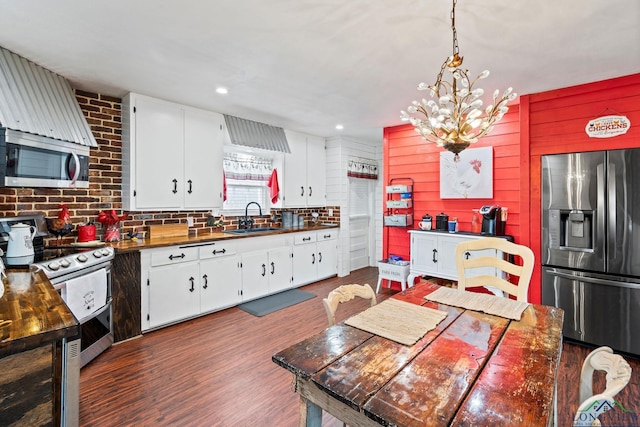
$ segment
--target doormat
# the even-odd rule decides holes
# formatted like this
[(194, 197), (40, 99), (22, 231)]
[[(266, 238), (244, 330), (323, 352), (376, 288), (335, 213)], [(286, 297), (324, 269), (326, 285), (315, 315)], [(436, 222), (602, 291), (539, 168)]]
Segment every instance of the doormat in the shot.
[(262, 298), (238, 305), (238, 308), (246, 312), (255, 316), (260, 317), (276, 311), (299, 303), (316, 297), (316, 295), (308, 292), (297, 289), (292, 289), (268, 296)]

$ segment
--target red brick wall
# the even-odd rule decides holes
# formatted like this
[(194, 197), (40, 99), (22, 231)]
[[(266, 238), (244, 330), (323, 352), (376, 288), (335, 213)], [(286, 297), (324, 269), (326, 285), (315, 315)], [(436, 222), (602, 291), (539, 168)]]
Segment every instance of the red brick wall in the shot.
[[(60, 211), (60, 204), (68, 205), (72, 223), (76, 225), (96, 220), (98, 213), (102, 210), (116, 210), (118, 215), (122, 215), (122, 197), (121, 188), (122, 178), (121, 146), (121, 99), (82, 91), (76, 91), (76, 97), (99, 146), (90, 150), (89, 189), (28, 188), (14, 188), (0, 187), (0, 216), (15, 216), (42, 213), (47, 217), (56, 217)], [(129, 231), (146, 232), (148, 225), (155, 225), (185, 222), (187, 216), (194, 217), (194, 227), (205, 229), (208, 212), (204, 211), (145, 211), (129, 213), (129, 218), (122, 223), (123, 234)], [(319, 210), (321, 222), (339, 223), (340, 209), (336, 205)], [(63, 244), (75, 242), (76, 234), (75, 230), (61, 240)], [(237, 224), (236, 218), (230, 217), (224, 221), (228, 228), (236, 228)], [(296, 209), (295, 211), (311, 219), (311, 209)], [(330, 207), (334, 210), (334, 215), (330, 217), (327, 212)], [(100, 223), (97, 223), (99, 237), (102, 232)]]

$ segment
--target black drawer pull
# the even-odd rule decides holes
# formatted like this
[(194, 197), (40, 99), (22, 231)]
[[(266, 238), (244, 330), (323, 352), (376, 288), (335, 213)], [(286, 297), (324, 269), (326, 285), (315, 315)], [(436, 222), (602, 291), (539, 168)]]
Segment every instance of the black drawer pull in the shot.
[(215, 255), (220, 253), (223, 254), (226, 252), (226, 249), (218, 250), (214, 249), (211, 253)]
[(207, 289), (208, 287), (208, 277), (206, 273), (205, 275), (203, 275), (204, 282), (203, 289)]
[(178, 258), (182, 259), (185, 258), (185, 254), (183, 253), (180, 254), (182, 255), (170, 255), (168, 258), (171, 260), (178, 259)]
[(312, 239), (309, 237), (305, 237), (307, 238), (303, 238), (302, 241), (309, 241)]
[(194, 280), (196, 280), (192, 277), (190, 277), (189, 280), (191, 283), (191, 288), (189, 290), (190, 292), (194, 292), (195, 289), (194, 284)]

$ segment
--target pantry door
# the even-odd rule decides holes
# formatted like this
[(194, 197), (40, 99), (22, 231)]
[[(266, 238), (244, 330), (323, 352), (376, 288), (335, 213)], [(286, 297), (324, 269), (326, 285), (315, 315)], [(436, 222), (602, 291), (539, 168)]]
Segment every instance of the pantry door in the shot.
[(374, 181), (369, 179), (353, 178), (349, 177), (349, 234), (350, 256), (350, 271), (373, 265), (371, 258), (371, 254), (373, 238), (373, 232), (372, 227), (373, 221)]

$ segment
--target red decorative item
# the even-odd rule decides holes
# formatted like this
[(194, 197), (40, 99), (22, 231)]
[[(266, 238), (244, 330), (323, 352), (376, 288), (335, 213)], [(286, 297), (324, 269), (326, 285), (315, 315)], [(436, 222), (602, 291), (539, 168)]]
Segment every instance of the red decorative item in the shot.
[(105, 231), (105, 241), (109, 242), (118, 241), (120, 240), (120, 230), (119, 223), (124, 220), (128, 218), (128, 214), (123, 214), (122, 216), (118, 216), (115, 210), (111, 210), (110, 212), (106, 213), (104, 211), (100, 211), (98, 215), (98, 222), (102, 223)]

